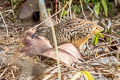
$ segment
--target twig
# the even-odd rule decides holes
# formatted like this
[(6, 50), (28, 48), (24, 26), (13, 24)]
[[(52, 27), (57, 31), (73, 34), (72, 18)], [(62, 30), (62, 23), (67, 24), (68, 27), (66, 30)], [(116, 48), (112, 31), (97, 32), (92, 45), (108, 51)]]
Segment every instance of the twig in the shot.
[(11, 9), (1, 12), (2, 15), (4, 12), (9, 14), (7, 14), (8, 16), (10, 14), (10, 11), (15, 18), (15, 15), (12, 9)]
[[(53, 40), (55, 44), (56, 55), (57, 53), (58, 79), (61, 80), (61, 68), (60, 68), (60, 58), (59, 58), (59, 54), (58, 53), (57, 39), (56, 39), (55, 30), (54, 30), (54, 25), (53, 25), (53, 22), (51, 21), (51, 17), (55, 16), (54, 16), (64, 9), (67, 6), (67, 4), (60, 10), (58, 12), (56, 12), (57, 13), (51, 16), (51, 17), (48, 17), (47, 11), (45, 9), (43, 13), (41, 13), (42, 17), (45, 15), (45, 18), (44, 19), (47, 19), (34, 27), (32, 29), (37, 28), (38, 26), (41, 25), (42, 23), (46, 22), (46, 23), (50, 23), (51, 29), (52, 30)], [(39, 0), (39, 5), (41, 7), (41, 4), (43, 8), (46, 9), (45, 5), (44, 5), (44, 0)], [(40, 8), (40, 11), (41, 11), (41, 8)], [(48, 22), (45, 21), (48, 21)], [(50, 14), (50, 13), (49, 13)], [(50, 20), (49, 19), (50, 19)], [(49, 21), (48, 20), (49, 20)]]
[(8, 69), (7, 67), (0, 75), (0, 80), (2, 77)]
[[(54, 26), (52, 21), (50, 19), (49, 23), (50, 22), (52, 32), (53, 38), (54, 43), (57, 56), (57, 60), (58, 72), (58, 79), (61, 80), (61, 72), (60, 68), (61, 70), (60, 62), (60, 58), (58, 53), (58, 49), (56, 36)], [(49, 14), (50, 16), (50, 13)]]
[(95, 58), (97, 59), (104, 56), (111, 54), (113, 54), (119, 51), (116, 50), (108, 53), (106, 53), (101, 55)]
[(102, 33), (104, 36), (111, 37), (114, 39), (120, 39), (120, 38), (119, 38), (115, 36), (103, 33)]
[(13, 80), (15, 80), (15, 76), (13, 70), (11, 68), (11, 73), (13, 77)]
[(83, 8), (82, 1), (80, 0), (81, 8), (82, 8), (82, 12), (83, 14), (85, 19), (87, 20), (87, 18), (84, 12)]
[[(92, 12), (90, 13), (93, 14), (93, 10), (91, 9), (89, 5), (87, 5), (88, 9)], [(83, 1), (87, 4), (86, 0)]]
[[(64, 7), (57, 12), (51, 16), (49, 17), (45, 20), (39, 24), (38, 24), (32, 28), (31, 29), (37, 28), (39, 26), (47, 21), (59, 13), (64, 9), (65, 9), (68, 4), (68, 2)], [(71, 1), (72, 0), (70, 0), (70, 1)]]
[(69, 8), (70, 18), (72, 18), (71, 11), (71, 4), (73, 0), (71, 0), (68, 5), (69, 5)]
[(6, 28), (7, 36), (8, 38), (8, 27), (6, 23), (2, 14), (0, 10), (0, 14), (4, 24)]
[(97, 45), (96, 47), (104, 46), (108, 45), (106, 46), (119, 46), (120, 44), (120, 43), (113, 44), (109, 45), (108, 43), (104, 43), (104, 44)]
[[(56, 10), (55, 12), (57, 12), (57, 10), (58, 5), (57, 6), (58, 0), (56, 0), (56, 4), (55, 8), (56, 6), (55, 10)], [(57, 21), (57, 14), (56, 16), (56, 23)]]
[[(94, 12), (88, 4), (87, 7), (91, 12), (92, 13), (89, 15), (95, 14), (93, 15), (97, 18), (99, 18)], [(87, 4), (86, 0), (83, 1)]]

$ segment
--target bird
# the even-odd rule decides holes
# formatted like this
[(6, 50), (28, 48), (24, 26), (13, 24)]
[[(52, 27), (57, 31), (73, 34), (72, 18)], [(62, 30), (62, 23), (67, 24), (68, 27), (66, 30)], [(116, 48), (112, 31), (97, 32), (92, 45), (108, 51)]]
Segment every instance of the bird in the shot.
[[(78, 47), (80, 47), (87, 42), (88, 39), (95, 34), (103, 30), (103, 27), (100, 26), (96, 23), (88, 20), (76, 18), (72, 18), (74, 19), (65, 19), (63, 20), (59, 23), (55, 25), (54, 24), (54, 28), (55, 32), (58, 45), (69, 42), (69, 43), (73, 43), (74, 44)], [(45, 37), (49, 40), (50, 40), (50, 43), (53, 44), (54, 44), (53, 41), (53, 37), (52, 32), (50, 27), (45, 28), (40, 30), (39, 28), (37, 31), (37, 33)]]
[[(78, 47), (82, 47), (82, 45), (86, 43), (89, 38), (98, 32), (103, 30), (103, 28), (102, 27), (98, 25), (94, 22), (88, 20), (76, 18), (67, 18), (56, 24), (54, 23), (56, 22), (53, 22), (55, 31), (57, 42), (58, 45), (65, 43), (72, 43), (76, 45)], [(54, 47), (53, 34), (52, 36), (52, 31), (49, 25), (50, 25), (49, 21), (50, 22), (49, 20), (47, 21), (42, 25), (41, 25), (39, 29), (39, 26), (36, 30), (37, 33), (41, 35), (39, 36), (43, 36), (47, 38)], [(39, 7), (40, 17), (40, 21), (45, 21), (49, 16), (47, 12), (44, 0), (39, 0)], [(50, 19), (51, 21), (53, 20), (51, 19)], [(45, 26), (45, 28), (42, 27)]]

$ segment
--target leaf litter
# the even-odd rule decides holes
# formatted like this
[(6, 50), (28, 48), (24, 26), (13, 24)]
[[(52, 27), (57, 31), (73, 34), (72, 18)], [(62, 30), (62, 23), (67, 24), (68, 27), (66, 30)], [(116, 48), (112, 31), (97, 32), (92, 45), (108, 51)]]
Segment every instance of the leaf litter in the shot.
[[(18, 22), (17, 20), (15, 24), (6, 17), (4, 17), (6, 22), (8, 25), (9, 36), (7, 38), (6, 36), (6, 32), (4, 28), (2, 26), (0, 29), (0, 75), (0, 79), (11, 80), (15, 79), (16, 80), (28, 80), (26, 79), (35, 80), (53, 80), (57, 79), (57, 69), (55, 49), (52, 46), (47, 39), (41, 36), (36, 36), (36, 37), (32, 39), (32, 38), (28, 36), (28, 43), (30, 40), (30, 44), (27, 44), (27, 42), (24, 42), (25, 36), (23, 40), (24, 48), (22, 47), (19, 52), (19, 49), (17, 52), (17, 50), (20, 45), (18, 44), (21, 38), (21, 37), (22, 33), (29, 29), (31, 27), (23, 27), (19, 29), (18, 28), (22, 24)], [(88, 40), (89, 50), (85, 48), (84, 52), (79, 52), (79, 48), (75, 47), (74, 45), (70, 43), (66, 43), (58, 46), (59, 47), (59, 51), (61, 63), (61, 74), (62, 80), (71, 80), (76, 73), (79, 72), (86, 70), (86, 71), (90, 72), (90, 73), (94, 79), (100, 80), (104, 79), (109, 80), (115, 80), (113, 79), (119, 80), (120, 78), (120, 61), (119, 57), (120, 51), (120, 39), (117, 34), (117, 36), (113, 34), (104, 33), (104, 38), (100, 38), (98, 43), (95, 47), (91, 43), (92, 39)], [(114, 26), (113, 30), (119, 32), (118, 27), (117, 28), (117, 30)], [(112, 21), (112, 26), (116, 25)], [(80, 75), (77, 79), (82, 79)], [(119, 16), (120, 14), (119, 12), (117, 16)], [(83, 74), (82, 76), (87, 76)], [(84, 79), (87, 80), (88, 77)], [(37, 56), (41, 56), (42, 57), (37, 57)], [(9, 13), (5, 13), (3, 14), (7, 14)], [(41, 47), (41, 43), (42, 43), (42, 47)], [(117, 22), (117, 26), (118, 26), (118, 23)], [(40, 44), (40, 45), (38, 45), (36, 44)], [(116, 16), (115, 19), (116, 21)]]

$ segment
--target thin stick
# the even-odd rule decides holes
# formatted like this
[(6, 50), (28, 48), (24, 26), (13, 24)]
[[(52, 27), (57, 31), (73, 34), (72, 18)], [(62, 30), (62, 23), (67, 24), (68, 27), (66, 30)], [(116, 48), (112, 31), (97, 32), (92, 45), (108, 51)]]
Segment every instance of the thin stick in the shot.
[(11, 68), (11, 73), (13, 77), (13, 80), (15, 80), (15, 76), (13, 70)]
[(71, 6), (72, 0), (69, 2), (69, 8), (70, 18), (72, 18)]
[(89, 5), (88, 6), (86, 0), (83, 1), (86, 3), (87, 8), (91, 11), (90, 15), (92, 15), (92, 14), (97, 18), (99, 18), (94, 12)]
[(57, 60), (58, 72), (58, 79), (61, 80), (61, 76), (60, 63), (60, 58), (58, 53), (58, 49), (56, 37), (54, 27), (52, 21), (51, 23), (52, 27), (51, 28), (53, 36), (53, 40), (55, 44), (55, 48), (57, 56)]
[(6, 29), (7, 36), (8, 38), (8, 27), (6, 23), (2, 14), (0, 10), (0, 14), (4, 24)]
[[(53, 39), (55, 46), (54, 44), (55, 48), (57, 57), (57, 61), (58, 73), (58, 79), (61, 80), (61, 72), (60, 68), (61, 70), (60, 62), (60, 58), (58, 53), (58, 49), (56, 36), (54, 26), (52, 21), (50, 19), (48, 23), (50, 23), (52, 33), (53, 37)], [(50, 12), (48, 10), (48, 15), (50, 15)]]
[(111, 54), (113, 54), (117, 53), (117, 50), (107, 53), (101, 55), (96, 57), (96, 59), (97, 59), (104, 56)]
[[(57, 45), (56, 35), (55, 34), (54, 26), (51, 20), (51, 17), (55, 16), (57, 14), (61, 11), (67, 6), (67, 4), (62, 9), (55, 13), (54, 15), (51, 16), (51, 17), (48, 17), (47, 11), (46, 10), (44, 10), (45, 11), (44, 14), (46, 14), (45, 16), (46, 20), (35, 26), (35, 27), (31, 28), (34, 29), (37, 28), (40, 25), (43, 24), (45, 21), (46, 23), (50, 23), (51, 29), (52, 30), (53, 40), (55, 44), (56, 54), (57, 54), (57, 66), (58, 66), (58, 79), (61, 80), (61, 70), (60, 70), (61, 68), (60, 68), (60, 58), (59, 58), (59, 54), (58, 54), (58, 46)], [(44, 0), (42, 1), (42, 0), (39, 0), (39, 7), (40, 5), (43, 5), (44, 8), (46, 7), (43, 5), (44, 4)], [(50, 11), (49, 14), (50, 14)], [(42, 13), (41, 13), (42, 14)], [(50, 20), (49, 19), (50, 19)], [(48, 20), (49, 20), (49, 21)], [(47, 22), (46, 22), (47, 21)]]
[[(54, 12), (57, 12), (57, 9), (58, 5), (57, 7), (58, 0), (56, 0), (56, 6), (55, 7), (56, 11)], [(57, 21), (57, 14), (56, 16), (56, 23)]]
[(0, 75), (0, 80), (2, 77), (8, 69), (7, 67), (5, 70), (4, 68), (4, 70)]
[(68, 2), (64, 7), (54, 14), (53, 15), (49, 17), (45, 20), (39, 24), (35, 26), (33, 28), (29, 28), (32, 29), (36, 28), (50, 19), (59, 13), (64, 9), (65, 9), (68, 4)]
[(87, 20), (87, 18), (84, 12), (83, 8), (82, 1), (80, 0), (81, 8), (82, 8), (82, 12), (83, 14), (85, 19)]

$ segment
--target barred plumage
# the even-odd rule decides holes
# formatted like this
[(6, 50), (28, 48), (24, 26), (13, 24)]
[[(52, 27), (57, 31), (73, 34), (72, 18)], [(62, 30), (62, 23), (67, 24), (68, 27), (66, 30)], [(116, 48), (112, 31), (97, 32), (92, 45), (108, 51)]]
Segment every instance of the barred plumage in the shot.
[[(54, 26), (56, 34), (57, 42), (59, 44), (65, 43), (66, 42), (70, 42), (78, 46), (80, 46), (86, 42), (91, 36), (102, 30), (103, 30), (103, 28), (95, 23), (91, 21), (82, 19), (75, 18), (73, 19), (66, 19), (62, 21), (56, 25)], [(53, 43), (52, 34), (50, 27), (46, 28), (48, 29), (44, 36), (49, 39), (51, 43)]]

